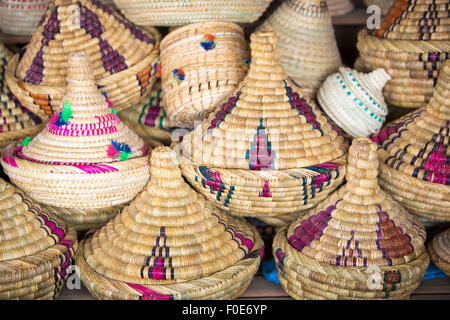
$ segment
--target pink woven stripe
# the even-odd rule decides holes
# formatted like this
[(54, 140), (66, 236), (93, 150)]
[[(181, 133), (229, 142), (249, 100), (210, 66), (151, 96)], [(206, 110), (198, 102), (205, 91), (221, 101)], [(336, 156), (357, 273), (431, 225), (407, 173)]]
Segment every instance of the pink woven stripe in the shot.
[(141, 285), (129, 283), (127, 283), (128, 286), (142, 294), (143, 294), (142, 299), (143, 300), (172, 300), (172, 296), (170, 295), (161, 294), (146, 287)]
[(88, 165), (75, 165), (73, 166), (89, 174), (104, 173), (110, 172), (114, 172), (119, 171), (117, 168), (104, 164), (92, 164)]
[(14, 157), (11, 152), (11, 150), (10, 148), (6, 148), (4, 151), (2, 158), (3, 161), (7, 164), (11, 166), (16, 168), (18, 167)]

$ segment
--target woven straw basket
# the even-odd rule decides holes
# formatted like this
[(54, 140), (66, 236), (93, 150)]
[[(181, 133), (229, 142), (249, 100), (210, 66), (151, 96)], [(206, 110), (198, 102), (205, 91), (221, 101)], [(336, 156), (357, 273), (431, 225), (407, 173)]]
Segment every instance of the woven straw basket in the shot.
[(208, 22), (193, 24), (176, 29), (166, 36), (161, 42), (162, 86), (164, 106), (170, 119), (179, 127), (192, 128), (195, 122), (203, 120), (209, 111), (234, 91), (239, 83), (244, 77), (248, 68), (249, 57), (246, 42), (242, 28), (235, 24), (224, 22)]
[(314, 206), (319, 200), (323, 199), (340, 184), (345, 173), (345, 161), (343, 157), (348, 145), (344, 138), (338, 134), (312, 101), (301, 92), (287, 77), (278, 61), (276, 38), (274, 33), (269, 31), (259, 31), (251, 36), (252, 61), (248, 74), (238, 87), (237, 91), (189, 134), (183, 138), (181, 145), (183, 174), (194, 187), (218, 206), (237, 216), (251, 216), (259, 218), (291, 215), (291, 219), (297, 217), (304, 209)]
[(393, 4), (395, 0), (364, 0), (364, 2), (368, 7), (374, 5), (378, 6), (381, 10), (381, 14), (384, 15), (386, 15)]
[(419, 108), (428, 102), (432, 95), (440, 70), (450, 53), (450, 33), (448, 16), (450, 12), (447, 0), (436, 0), (431, 6), (428, 0), (409, 1), (405, 0), (397, 0), (382, 23), (380, 30), (376, 30), (372, 36), (365, 29), (359, 33), (357, 47), (361, 57), (356, 61), (355, 66), (360, 71), (370, 71), (376, 68), (384, 68), (393, 79), (384, 87), (384, 94), (387, 102), (395, 106), (411, 108)]
[(7, 62), (12, 54), (1, 42), (0, 45), (0, 103), (2, 107), (0, 114), (1, 123), (0, 126), (0, 151), (13, 141), (14, 141), (20, 138), (25, 138), (28, 136), (33, 136), (43, 129), (44, 125), (41, 119), (33, 114), (26, 108), (21, 103), (10, 91), (5, 82), (5, 70)]
[[(121, 122), (114, 109), (109, 106), (106, 99), (96, 88), (89, 58), (86, 53), (74, 53), (69, 56), (68, 65), (68, 86), (65, 92), (64, 105), (61, 112), (54, 114), (44, 130), (27, 144), (11, 144), (4, 150), (1, 162), (6, 173), (12, 181), (35, 200), (47, 205), (74, 210), (73, 214), (67, 216), (73, 218), (80, 215), (79, 209), (87, 210), (80, 216), (96, 215), (100, 214), (108, 216), (104, 210), (117, 210), (114, 206), (127, 203), (145, 186), (149, 178), (148, 160), (149, 148), (138, 136)], [(84, 220), (77, 221), (71, 220), (74, 224), (83, 224)]]
[[(120, 112), (119, 115), (123, 122), (133, 128), (136, 133), (147, 142), (158, 141), (165, 145), (170, 145), (171, 141), (171, 131), (177, 126), (167, 117), (165, 109), (163, 105), (161, 94), (161, 83), (158, 79), (151, 91), (137, 104), (126, 110)], [(156, 145), (149, 145), (152, 147), (156, 147)]]
[(448, 275), (450, 276), (450, 228), (447, 227), (445, 230), (440, 232), (433, 237), (428, 243), (428, 251), (432, 262)]
[(330, 16), (336, 16), (343, 15), (352, 11), (354, 7), (354, 6), (351, 0), (326, 0), (327, 5)]
[(110, 8), (102, 3), (95, 0), (55, 0), (50, 3), (47, 11), (33, 35), (30, 42), (21, 53), (10, 60), (6, 72), (6, 80), (10, 89), (24, 105), (43, 119), (50, 117), (56, 110), (61, 100), (66, 83), (67, 69), (67, 58), (70, 53), (82, 50), (88, 52), (93, 66), (93, 71), (96, 83), (101, 90), (114, 104), (118, 111), (125, 109), (138, 102), (141, 98), (152, 86), (155, 80), (155, 70), (154, 66), (158, 57), (158, 35), (155, 28), (151, 31), (138, 29), (122, 18)]
[(295, 299), (408, 299), (410, 295), (420, 283), (430, 262), (424, 244), (426, 236), (425, 229), (402, 207), (379, 188), (377, 181), (378, 168), (377, 153), (377, 145), (364, 136), (354, 139), (349, 151), (346, 185), (340, 188), (302, 218), (279, 231), (274, 239), (273, 248), (280, 281), (285, 291)]
[(176, 153), (168, 147), (160, 147), (153, 150), (151, 158), (151, 179), (145, 190), (139, 195), (117, 216), (102, 227), (88, 235), (76, 257), (77, 264), (81, 269), (82, 281), (94, 296), (100, 299), (131, 299), (154, 300), (189, 299), (228, 299), (235, 298), (244, 292), (250, 283), (259, 266), (263, 253), (262, 241), (257, 231), (241, 219), (229, 217), (210, 205), (183, 180)]
[(64, 285), (68, 269), (73, 260), (73, 256), (77, 249), (77, 238), (74, 228), (49, 215), (30, 199), (25, 196), (20, 190), (0, 178), (0, 233), (1, 237), (0, 244), (0, 299), (53, 299), (58, 296), (60, 288)]
[(263, 13), (273, 0), (211, 0), (207, 1), (201, 0), (114, 0), (115, 4), (128, 19), (134, 23), (145, 26), (169, 26), (186, 25), (192, 23), (214, 21), (222, 21), (240, 23), (251, 23), (256, 21)]
[(343, 130), (354, 137), (363, 136), (368, 136), (379, 132), (385, 120), (388, 113), (388, 108), (385, 102), (382, 94), (382, 90), (387, 81), (391, 79), (384, 69), (378, 69), (368, 74), (363, 74), (349, 68), (344, 67), (340, 67), (338, 72), (330, 75), (321, 87), (318, 93), (317, 99), (320, 105), (327, 115)]
[(380, 185), (410, 212), (418, 216), (426, 226), (450, 221), (450, 184), (449, 155), (450, 99), (450, 61), (448, 61), (442, 69), (434, 94), (427, 106), (404, 116), (395, 122), (388, 125), (376, 136), (371, 139), (382, 145), (379, 152), (381, 163)]
[(0, 0), (0, 29), (5, 34), (20, 36), (31, 36), (39, 23), (48, 6), (49, 0), (22, 0), (18, 1), (12, 0)]
[(278, 40), (280, 62), (287, 73), (310, 97), (314, 98), (321, 83), (327, 76), (336, 71), (341, 64), (341, 60), (336, 41), (331, 18), (328, 13), (326, 3), (322, 0), (287, 0), (270, 16), (269, 16), (257, 30), (267, 30), (276, 32)]

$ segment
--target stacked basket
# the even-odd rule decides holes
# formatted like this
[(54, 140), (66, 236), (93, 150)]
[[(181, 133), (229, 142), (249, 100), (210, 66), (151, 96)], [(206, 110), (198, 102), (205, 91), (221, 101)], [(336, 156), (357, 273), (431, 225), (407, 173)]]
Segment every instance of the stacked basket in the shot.
[(247, 45), (242, 28), (233, 23), (221, 22), (204, 22), (190, 25), (176, 29), (166, 36), (161, 43), (162, 85), (164, 106), (170, 119), (179, 127), (193, 128), (195, 122), (203, 120), (209, 111), (234, 91), (247, 72), (249, 60)]
[(260, 264), (264, 250), (261, 239), (255, 230), (243, 220), (229, 217), (209, 205), (207, 201), (183, 181), (176, 153), (168, 147), (161, 147), (154, 150), (151, 157), (151, 179), (146, 189), (120, 214), (86, 239), (77, 254), (76, 261), (81, 269), (82, 281), (94, 296), (100, 299), (130, 299), (153, 300), (189, 299), (232, 299), (243, 293), (249, 285)]
[(0, 29), (5, 34), (17, 36), (31, 36), (38, 25), (48, 6), (49, 0), (0, 0)]
[(150, 92), (137, 104), (119, 113), (120, 118), (129, 126), (133, 128), (138, 135), (144, 139), (144, 141), (148, 143), (156, 140), (166, 145), (169, 145), (171, 141), (171, 136), (170, 131), (176, 126), (167, 116), (162, 102), (161, 93), (161, 82), (158, 80)]
[(377, 154), (377, 145), (364, 136), (354, 139), (349, 152), (347, 174), (347, 183), (309, 213), (303, 218), (280, 230), (274, 239), (273, 250), (276, 260), (280, 281), (285, 291), (295, 299), (407, 299), (420, 283), (429, 264), (429, 258), (424, 245), (426, 235), (423, 227), (402, 207), (380, 189), (377, 182), (378, 167)]
[(10, 143), (19, 138), (25, 138), (37, 134), (43, 127), (42, 121), (21, 104), (21, 103), (9, 90), (4, 80), (6, 64), (11, 55), (10, 51), (0, 42), (0, 103), (2, 107), (0, 111), (0, 117), (1, 121), (0, 128), (0, 151)]
[(387, 81), (391, 79), (384, 69), (378, 69), (368, 74), (363, 74), (349, 68), (344, 67), (340, 67), (338, 72), (329, 76), (320, 89), (318, 93), (317, 99), (320, 105), (327, 115), (343, 130), (354, 137), (363, 136), (367, 136), (379, 132), (386, 119), (388, 113), (388, 109), (382, 94), (382, 90)]
[(89, 228), (104, 222), (119, 211), (121, 205), (131, 201), (149, 180), (148, 146), (138, 136), (122, 123), (95, 85), (89, 58), (86, 53), (74, 53), (69, 56), (67, 86), (64, 97), (64, 106), (60, 112), (53, 115), (45, 129), (30, 142), (9, 145), (4, 151), (1, 162), (6, 173), (12, 181), (36, 201), (46, 204), (51, 213), (62, 216), (80, 230)]
[(73, 259), (74, 254), (77, 249), (76, 231), (72, 227), (49, 215), (20, 191), (0, 178), (0, 299), (52, 299), (56, 297), (64, 283)]
[(433, 238), (429, 241), (428, 246), (428, 251), (430, 255), (432, 262), (436, 264), (443, 272), (450, 276), (450, 228), (446, 228), (446, 229), (440, 232), (433, 236)]
[(113, 0), (116, 5), (127, 18), (134, 23), (144, 26), (171, 26), (184, 25), (192, 23), (212, 21), (223, 21), (241, 23), (251, 23), (256, 21), (263, 13), (273, 0), (215, 0), (211, 1), (161, 0)]
[(433, 96), (426, 107), (410, 113), (383, 129), (373, 140), (382, 145), (379, 155), (382, 162), (380, 180), (381, 186), (408, 209), (408, 211), (418, 216), (426, 224), (450, 222), (450, 176), (449, 153), (450, 103), (450, 60), (443, 67)]
[(353, 10), (354, 6), (351, 0), (326, 0), (327, 5), (330, 16), (336, 16), (345, 14)]
[(274, 31), (277, 35), (279, 45), (280, 61), (284, 69), (287, 73), (296, 83), (302, 87), (304, 92), (314, 98), (321, 83), (327, 76), (336, 71), (341, 64), (341, 60), (334, 34), (333, 24), (327, 10), (326, 4), (324, 0), (287, 0), (257, 29), (262, 30), (269, 30)]
[(344, 138), (335, 131), (311, 100), (307, 97), (288, 79), (278, 60), (277, 47), (275, 33), (268, 31), (259, 31), (251, 36), (252, 61), (248, 74), (231, 97), (188, 135), (184, 137), (181, 147), (184, 160), (182, 164), (183, 173), (193, 186), (218, 206), (237, 216), (252, 216), (265, 219), (271, 224), (281, 224), (287, 221), (282, 216), (292, 219), (292, 215), (296, 216), (303, 210), (313, 206), (323, 199), (340, 184), (345, 173), (345, 162), (344, 158), (348, 145)]
[(158, 44), (155, 40), (155, 36), (148, 31), (141, 31), (115, 13), (101, 2), (94, 0), (55, 0), (50, 3), (47, 11), (33, 35), (29, 44), (17, 55), (9, 61), (6, 74), (6, 80), (10, 89), (25, 106), (42, 118), (46, 118), (52, 115), (61, 100), (63, 91), (66, 85), (67, 65), (67, 58), (70, 53), (82, 50), (88, 52), (93, 65), (93, 70), (96, 83), (115, 105), (118, 111), (126, 108), (138, 102), (141, 98), (152, 86), (155, 79), (153, 67), (158, 57)]
[(432, 96), (440, 70), (450, 53), (450, 36), (448, 18), (450, 11), (447, 0), (435, 0), (432, 5), (429, 0), (397, 0), (381, 25), (381, 29), (373, 33), (363, 29), (359, 34), (357, 47), (361, 56), (355, 63), (356, 68), (363, 71), (368, 71), (378, 68), (384, 68), (393, 77), (384, 88), (384, 95), (388, 103), (398, 107), (417, 108), (427, 103)]

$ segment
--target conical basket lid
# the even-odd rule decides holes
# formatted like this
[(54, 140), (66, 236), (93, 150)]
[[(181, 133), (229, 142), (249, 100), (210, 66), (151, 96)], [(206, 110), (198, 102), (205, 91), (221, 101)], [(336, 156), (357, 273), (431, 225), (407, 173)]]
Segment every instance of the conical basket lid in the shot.
[(343, 137), (335, 131), (312, 101), (289, 80), (278, 61), (277, 42), (274, 32), (269, 31), (259, 31), (251, 35), (252, 62), (247, 76), (239, 85), (236, 93), (184, 138), (182, 145), (183, 155), (195, 163), (218, 168), (229, 168), (257, 170), (268, 169), (282, 169), (297, 168), (331, 161), (345, 154), (347, 145)]
[(376, 31), (377, 37), (398, 40), (450, 40), (450, 9), (448, 0), (396, 0), (382, 23), (380, 29)]
[(228, 217), (212, 207), (183, 180), (175, 152), (167, 147), (159, 147), (153, 150), (151, 158), (151, 179), (146, 189), (120, 214), (86, 241), (85, 246), (85, 258), (90, 267), (100, 274), (111, 279), (139, 284), (182, 282), (200, 278), (232, 266), (252, 250), (256, 238), (248, 225), (240, 225), (238, 221)]
[(390, 266), (408, 263), (418, 257), (424, 252), (425, 230), (406, 210), (380, 189), (377, 179), (378, 172), (377, 145), (365, 136), (354, 139), (349, 151), (348, 162), (347, 183), (309, 213), (307, 217), (292, 224), (289, 228), (287, 233), (289, 243), (297, 250), (308, 257), (337, 266), (350, 267)]
[(62, 224), (41, 210), (42, 209), (12, 185), (0, 178), (0, 262), (16, 259), (34, 254), (45, 250), (55, 245), (65, 238), (66, 232), (66, 227)]
[(107, 99), (100, 93), (95, 84), (91, 65), (88, 55), (83, 52), (69, 54), (68, 65), (67, 87), (63, 99), (63, 104), (60, 112), (53, 115), (45, 129), (28, 144), (22, 150), (18, 156), (36, 162), (54, 164), (80, 164), (105, 163), (130, 159), (148, 154), (148, 148), (138, 136), (120, 121), (114, 109), (110, 107)]
[(335, 37), (332, 21), (327, 9), (327, 3), (323, 0), (286, 0), (261, 25), (258, 30), (274, 31), (277, 34), (280, 62), (287, 74), (298, 84), (302, 87), (304, 92), (313, 97), (320, 86), (320, 84), (327, 76), (336, 71), (341, 64), (341, 59)]
[(377, 69), (367, 74), (345, 67), (340, 67), (338, 72), (330, 75), (321, 87), (318, 93), (317, 99), (323, 110), (345, 131), (355, 137), (362, 136), (367, 136), (379, 132), (386, 119), (388, 112), (388, 108), (385, 102), (382, 92), (384, 86), (391, 78), (384, 69)]
[(381, 131), (378, 137), (374, 138), (384, 149), (379, 154), (386, 165), (407, 175), (422, 180), (448, 186), (450, 185), (450, 151), (449, 144), (450, 110), (450, 61), (447, 61), (440, 72), (434, 93), (427, 106), (417, 111), (410, 115), (410, 120), (402, 122), (388, 130)]
[(96, 80), (115, 74), (139, 64), (155, 50), (155, 41), (148, 33), (137, 28), (128, 22), (102, 3), (96, 0), (53, 0), (35, 31), (16, 69), (16, 77), (28, 83), (60, 87), (66, 87), (67, 65), (67, 58), (70, 53), (84, 50), (89, 54), (93, 67), (92, 72)]

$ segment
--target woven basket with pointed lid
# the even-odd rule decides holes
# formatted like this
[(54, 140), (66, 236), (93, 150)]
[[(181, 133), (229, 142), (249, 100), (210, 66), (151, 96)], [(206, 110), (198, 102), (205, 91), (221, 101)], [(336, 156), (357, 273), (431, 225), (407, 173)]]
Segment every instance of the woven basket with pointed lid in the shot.
[(48, 6), (48, 0), (22, 0), (18, 1), (14, 0), (0, 0), (0, 28), (2, 32), (9, 35), (24, 36), (31, 36), (39, 23)]
[(206, 22), (193, 24), (178, 28), (166, 36), (161, 42), (162, 86), (164, 106), (170, 119), (179, 127), (192, 128), (195, 122), (203, 120), (212, 109), (234, 91), (239, 83), (244, 77), (248, 68), (249, 58), (246, 42), (242, 28), (234, 23), (222, 22)]
[(450, 168), (449, 161), (450, 157), (449, 138), (450, 116), (450, 61), (445, 64), (442, 70), (433, 96), (427, 106), (409, 114), (393, 123), (386, 126), (373, 140), (382, 145), (379, 153), (381, 164), (380, 185), (408, 209), (408, 211), (420, 217), (424, 223), (450, 222)]
[(359, 34), (357, 46), (360, 56), (355, 64), (356, 68), (361, 71), (367, 71), (382, 67), (393, 77), (384, 88), (384, 95), (388, 103), (400, 107), (418, 108), (424, 106), (432, 96), (437, 79), (445, 60), (449, 59), (450, 51), (450, 36), (449, 21), (450, 9), (448, 5), (448, 0), (438, 0), (434, 1), (424, 0), (396, 0), (382, 23), (381, 28), (370, 33), (363, 29)]
[(62, 93), (66, 85), (67, 67), (67, 58), (70, 53), (82, 50), (88, 51), (93, 67), (93, 71), (96, 83), (114, 104), (119, 111), (129, 107), (138, 102), (145, 93), (153, 84), (155, 77), (154, 65), (158, 57), (158, 36), (154, 35), (155, 31), (141, 30), (135, 27), (117, 14), (110, 8), (97, 0), (53, 0), (32, 37), (30, 42), (23, 51), (10, 60), (6, 74), (7, 83), (11, 90), (25, 106), (42, 118), (46, 118), (55, 113), (62, 97)]
[(387, 81), (391, 78), (384, 69), (378, 69), (368, 74), (363, 74), (349, 68), (344, 67), (340, 67), (338, 72), (330, 75), (321, 87), (318, 93), (317, 99), (321, 107), (332, 120), (341, 128), (346, 132), (354, 137), (363, 136), (368, 136), (379, 132), (385, 120), (388, 113), (388, 109), (382, 94), (382, 90)]
[(326, 4), (324, 0), (287, 0), (257, 29), (262, 30), (269, 30), (273, 31), (277, 34), (280, 59), (281, 64), (288, 75), (298, 84), (302, 87), (304, 92), (314, 98), (320, 86), (321, 82), (325, 80), (327, 76), (336, 71), (341, 64), (341, 60), (337, 45), (335, 38), (334, 31), (331, 19), (328, 13)]
[(42, 130), (44, 126), (41, 119), (33, 114), (26, 108), (22, 104), (10, 91), (5, 82), (5, 71), (6, 65), (12, 54), (0, 41), (0, 105), (2, 105), (2, 109), (0, 111), (0, 117), (1, 121), (0, 128), (0, 151), (10, 143), (20, 138), (29, 139), (28, 136), (33, 136)]
[(395, 0), (364, 0), (364, 2), (368, 7), (374, 5), (378, 6), (381, 10), (381, 14), (384, 15), (386, 15), (393, 4)]
[(377, 145), (365, 136), (354, 139), (349, 151), (346, 184), (302, 218), (279, 231), (274, 239), (273, 248), (281, 284), (287, 293), (293, 297), (299, 299), (407, 299), (420, 283), (429, 264), (429, 258), (424, 245), (426, 234), (424, 229), (406, 210), (380, 189), (377, 180), (378, 169), (377, 152)]
[(239, 23), (253, 23), (262, 15), (272, 0), (210, 0), (208, 1), (200, 0), (114, 0), (114, 3), (129, 20), (139, 25), (148, 26), (171, 26), (186, 25), (192, 23), (214, 21), (223, 21)]
[(74, 253), (77, 249), (77, 242), (76, 233), (73, 227), (51, 216), (14, 186), (0, 179), (0, 299), (52, 299), (57, 296), (67, 276), (67, 268), (71, 265)]
[(176, 153), (168, 147), (159, 147), (153, 150), (151, 158), (151, 178), (147, 188), (130, 203), (119, 215), (97, 230), (84, 241), (77, 255), (76, 260), (81, 269), (82, 281), (95, 297), (103, 299), (216, 299), (235, 298), (245, 290), (259, 266), (263, 252), (262, 240), (256, 230), (241, 219), (229, 217), (212, 206), (183, 180)]
[(138, 103), (130, 108), (119, 113), (120, 118), (128, 125), (132, 127), (136, 133), (146, 141), (150, 142), (155, 140), (159, 141), (165, 145), (169, 145), (171, 141), (171, 132), (176, 126), (167, 116), (163, 104), (161, 94), (161, 83), (158, 79), (151, 91)]
[(447, 227), (445, 230), (441, 231), (435, 235), (429, 240), (427, 248), (432, 262), (448, 275), (450, 276), (450, 228)]
[(13, 143), (4, 150), (1, 163), (12, 181), (34, 199), (44, 204), (58, 207), (76, 209), (104, 209), (129, 202), (145, 185), (149, 180), (148, 161), (149, 147), (132, 131), (120, 121), (113, 108), (109, 106), (106, 99), (95, 86), (90, 60), (85, 52), (69, 54), (67, 83), (68, 82), (60, 112), (53, 115), (45, 129), (26, 145)]
[(276, 38), (274, 33), (269, 31), (258, 31), (251, 36), (252, 61), (247, 77), (238, 85), (238, 90), (188, 135), (183, 138), (181, 149), (185, 161), (182, 162), (183, 173), (189, 181), (209, 199), (222, 208), (236, 215), (255, 216), (260, 217), (295, 213), (313, 205), (337, 187), (345, 172), (345, 162), (344, 158), (348, 145), (344, 138), (338, 134), (312, 101), (296, 88), (286, 75), (278, 61)]
[(343, 15), (353, 10), (354, 6), (351, 0), (326, 0), (327, 5), (330, 16), (334, 16)]

